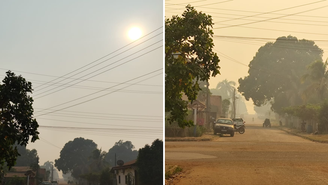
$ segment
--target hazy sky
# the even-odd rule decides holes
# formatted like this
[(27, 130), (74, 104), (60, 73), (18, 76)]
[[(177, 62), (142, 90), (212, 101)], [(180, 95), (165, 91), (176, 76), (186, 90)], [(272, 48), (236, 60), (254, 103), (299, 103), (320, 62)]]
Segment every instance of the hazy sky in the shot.
[[(295, 1), (277, 0), (273, 1), (253, 0), (224, 0), (220, 1), (212, 0), (196, 0), (192, 1), (178, 0), (165, 1), (165, 17), (170, 18), (174, 15), (181, 15), (184, 10), (186, 5), (190, 4), (195, 7), (197, 11), (201, 11), (212, 16), (214, 23), (214, 50), (220, 58), (221, 75), (215, 77), (210, 79), (210, 88), (215, 88), (218, 82), (227, 79), (238, 83), (238, 79), (248, 75), (248, 65), (255, 55), (259, 48), (268, 42), (273, 42), (277, 37), (291, 35), (301, 39), (313, 40), (324, 52), (323, 60), (326, 60), (328, 56), (328, 1), (323, 0), (319, 1), (301, 0)], [(249, 113), (253, 113), (252, 102), (247, 103)]]
[[(29, 150), (35, 148), (39, 154), (41, 166), (47, 160), (53, 161), (59, 157), (60, 151), (67, 142), (77, 137), (82, 137), (93, 140), (102, 150), (107, 151), (119, 140), (131, 141), (138, 150), (158, 138), (163, 139), (163, 17), (163, 2), (150, 0), (136, 1), (95, 1), (77, 0), (65, 1), (61, 0), (53, 1), (34, 0), (30, 1), (13, 1), (0, 1), (0, 78), (3, 79), (6, 71), (10, 70), (32, 82), (34, 90), (33, 92), (35, 116), (39, 124), (40, 140), (28, 145)], [(128, 30), (135, 26), (142, 30), (143, 37), (133, 43), (128, 37)]]

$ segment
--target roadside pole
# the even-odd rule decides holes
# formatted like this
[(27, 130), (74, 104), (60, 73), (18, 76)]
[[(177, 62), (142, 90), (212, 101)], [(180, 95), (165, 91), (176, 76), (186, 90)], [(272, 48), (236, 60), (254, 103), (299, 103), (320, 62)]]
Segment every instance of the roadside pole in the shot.
[(196, 130), (197, 116), (197, 108), (194, 108), (194, 137), (196, 137)]

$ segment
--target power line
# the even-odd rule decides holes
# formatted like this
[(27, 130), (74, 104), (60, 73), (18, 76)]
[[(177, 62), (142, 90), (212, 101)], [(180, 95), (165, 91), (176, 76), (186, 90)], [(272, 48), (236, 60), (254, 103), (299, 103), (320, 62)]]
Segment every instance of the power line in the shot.
[[(121, 90), (123, 91), (119, 91), (125, 93), (129, 93), (146, 94), (161, 94), (164, 92), (160, 91), (154, 91), (138, 90)], [(87, 86), (77, 85), (69, 86), (71, 85), (67, 85), (65, 86), (79, 89), (92, 90), (99, 90), (103, 88), (101, 87)], [(57, 87), (62, 87), (66, 85), (64, 84), (60, 84), (56, 85), (53, 86)], [(136, 84), (139, 85), (143, 85), (141, 84)], [(38, 84), (37, 81), (36, 84)]]
[(245, 23), (232, 25), (220, 27), (212, 28), (215, 29), (220, 29), (234, 27), (247, 25), (257, 23), (263, 22), (271, 20), (278, 19), (285, 17), (291, 16), (303, 13), (312, 11), (324, 8), (328, 6), (328, 5), (326, 6), (320, 7), (308, 10), (303, 11), (290, 14), (289, 14), (282, 16), (275, 17), (261, 20)]
[[(121, 127), (125, 128), (123, 127), (133, 128), (135, 127), (139, 129), (144, 127), (156, 129), (163, 128), (161, 127), (153, 127), (146, 125), (148, 126), (139, 125), (141, 124), (136, 125), (135, 122), (136, 124), (135, 120), (133, 123), (135, 124), (129, 125), (124, 125), (122, 124), (118, 125), (112, 124), (98, 123), (88, 122), (74, 121), (62, 120), (54, 119), (42, 118), (38, 118), (38, 120), (40, 119), (54, 121), (62, 123), (70, 123), (83, 124), (95, 126), (94, 125), (111, 126)], [(159, 121), (158, 123), (160, 123)]]
[[(152, 52), (164, 46), (162, 46), (162, 45), (160, 46), (155, 48), (151, 50), (137, 56), (133, 58), (115, 66), (106, 70), (96, 74), (90, 77), (89, 77), (85, 79), (90, 79), (94, 77), (109, 71), (127, 63), (128, 63), (134, 60)], [(64, 84), (69, 86), (66, 86), (57, 90), (50, 92), (49, 91), (56, 89), (57, 88), (53, 88), (47, 91), (41, 93), (38, 95), (48, 92), (47, 94), (41, 96), (36, 98), (36, 99), (44, 97), (62, 90), (72, 86), (78, 84), (82, 82), (82, 80), (72, 84), (69, 84), (70, 82), (77, 81), (75, 80), (69, 82)], [(158, 43), (163, 41), (162, 39), (134, 53), (122, 58), (122, 59), (116, 61), (108, 65), (103, 68), (101, 69), (103, 69), (116, 63), (122, 61), (122, 60), (127, 58), (135, 54), (140, 52), (141, 51)], [(92, 72), (87, 74), (81, 77), (82, 78), (94, 73), (95, 71)], [(97, 72), (99, 70), (98, 68)]]
[[(133, 48), (138, 46), (147, 41), (156, 37), (164, 32), (162, 32), (158, 34), (135, 46), (115, 55), (101, 62), (94, 65), (79, 72), (73, 75), (72, 75), (68, 77), (72, 77), (82, 73), (103, 63), (112, 59), (128, 51), (129, 50), (133, 49)], [(105, 66), (106, 67), (99, 68), (101, 69), (105, 68), (114, 64), (139, 52), (135, 52), (117, 61)], [(162, 41), (163, 40), (161, 40), (147, 46), (140, 50), (138, 51), (141, 51), (154, 45)], [(56, 89), (57, 88), (53, 88), (44, 92), (39, 93), (42, 94), (43, 94), (52, 90)], [(61, 80), (54, 83), (56, 84), (60, 82), (65, 81), (65, 79), (63, 79)], [(48, 85), (48, 86), (39, 90), (42, 91), (43, 89), (47, 89), (47, 88), (52, 86)], [(82, 77), (86, 76), (88, 75), (85, 75)], [(98, 71), (99, 69), (95, 70)], [(77, 80), (72, 80), (75, 81)]]
[[(72, 111), (66, 110), (61, 112), (66, 112), (78, 114), (89, 115), (100, 115), (113, 116), (117, 116), (132, 117), (153, 118), (161, 118), (164, 116), (160, 115), (162, 116), (148, 115), (132, 114), (117, 114), (109, 113), (95, 112), (79, 111)], [(44, 109), (38, 108), (42, 110)]]
[[(59, 78), (69, 79), (78, 80), (88, 81), (90, 82), (103, 83), (110, 84), (108, 83), (116, 84), (120, 82), (117, 82), (109, 81), (95, 80), (79, 78), (69, 78), (53, 75), (44, 74), (38, 73), (27, 72), (27, 71), (14, 70), (2, 68), (0, 68), (0, 70), (8, 71), (10, 70), (14, 72), (17, 72), (29, 74), (40, 76), (52, 77)], [(159, 87), (163, 87), (162, 85), (150, 84), (136, 84), (139, 86), (144, 86)], [(44, 81), (33, 79), (29, 79), (27, 80), (32, 81), (38, 83), (48, 83), (49, 81), (46, 82)], [(5, 75), (0, 75), (0, 76), (5, 77)], [(50, 85), (55, 85), (55, 83), (54, 83)], [(63, 83), (59, 84), (62, 85), (63, 85)]]
[[(131, 45), (136, 42), (143, 38), (144, 38), (149, 35), (157, 31), (158, 30), (163, 28), (163, 26), (160, 27), (143, 36), (138, 40), (136, 40), (116, 50), (98, 59), (96, 59), (96, 60), (81, 67), (66, 74), (61, 76), (62, 77), (66, 76), (77, 71), (86, 67), (92, 64), (97, 62), (97, 61), (101, 60), (110, 55), (115, 53), (120, 50), (123, 49), (128, 46)], [(50, 83), (57, 80), (58, 79), (60, 79), (60, 77), (58, 78), (48, 82), (49, 83)], [(40, 86), (40, 87), (47, 84), (47, 83), (44, 84)], [(140, 43), (140, 44), (145, 42), (146, 41)]]
[[(220, 35), (213, 35), (214, 37), (221, 38), (236, 39), (252, 40), (261, 40), (265, 41), (270, 40), (277, 40), (277, 38), (272, 38), (256, 37), (250, 37), (236, 36)], [(281, 41), (292, 42), (290, 41), (294, 42), (294, 40), (286, 39), (281, 39), (280, 37), (280, 41)], [(318, 40), (308, 39), (306, 40), (315, 41), (328, 42), (328, 40)]]
[[(107, 93), (103, 95), (98, 96), (94, 98), (89, 99), (82, 102), (71, 105), (64, 108), (59, 109), (44, 113), (37, 116), (41, 116), (56, 112), (70, 108), (87, 102), (100, 98), (113, 93), (119, 90), (121, 90), (125, 88), (130, 87), (128, 86), (121, 88), (117, 90)], [(42, 112), (46, 110), (52, 109), (52, 108), (60, 106), (77, 100), (93, 95), (103, 91), (107, 89), (109, 89), (119, 85), (122, 85), (120, 84), (113, 86), (97, 92), (96, 93), (92, 93), (88, 95), (72, 100), (55, 106), (45, 109), (40, 112)], [(157, 72), (162, 71), (162, 68), (155, 70), (151, 72), (137, 77), (124, 82), (122, 83), (124, 83), (136, 80)], [(152, 76), (143, 80), (141, 80), (135, 83), (136, 84), (154, 77), (155, 76)], [(158, 74), (154, 75), (157, 76), (158, 76)]]
[[(240, 12), (247, 13), (264, 14), (281, 15), (286, 15), (288, 14), (278, 13), (274, 13), (264, 12), (254, 11), (238, 9), (231, 9), (223, 8), (211, 7), (207, 7), (203, 9), (211, 9), (219, 11), (226, 11), (235, 12), (242, 13)], [(296, 15), (294, 16), (298, 17), (315, 18), (317, 20), (319, 18), (323, 19), (327, 19), (328, 17), (326, 16), (308, 15)], [(216, 14), (220, 14), (229, 15), (229, 14), (225, 13), (221, 13), (215, 12), (207, 11), (205, 12), (212, 14), (210, 15)], [(179, 11), (184, 10), (181, 8), (165, 8), (174, 11)], [(240, 16), (241, 15), (236, 15), (238, 16)], [(303, 5), (298, 5), (301, 6)], [(292, 8), (291, 6), (290, 8)], [(244, 16), (243, 14), (242, 16)], [(234, 14), (235, 15), (237, 14)]]
[[(251, 17), (254, 17), (267, 14), (274, 13), (276, 12), (288, 10), (297, 8), (310, 5), (323, 2), (324, 1), (326, 0), (320, 0), (322, 1), (318, 1), (310, 3), (294, 6), (286, 8), (276, 10), (267, 12), (260, 13), (253, 15), (246, 16), (230, 19), (222, 21), (217, 22), (215, 23), (220, 23), (224, 22), (237, 20)], [(286, 16), (290, 16), (288, 14), (287, 15), (283, 15), (282, 17)]]

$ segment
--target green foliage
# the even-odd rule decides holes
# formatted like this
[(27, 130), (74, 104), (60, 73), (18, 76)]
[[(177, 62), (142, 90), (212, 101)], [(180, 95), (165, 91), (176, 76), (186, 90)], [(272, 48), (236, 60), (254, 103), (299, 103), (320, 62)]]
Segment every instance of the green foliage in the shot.
[(136, 164), (139, 170), (138, 172), (139, 174), (139, 178), (140, 184), (147, 185), (162, 184), (163, 182), (163, 141), (162, 141), (158, 139), (153, 142), (151, 146), (147, 145), (146, 144), (144, 148), (139, 149), (139, 152)]
[(310, 104), (306, 105), (302, 105), (298, 106), (286, 107), (282, 109), (282, 113), (286, 113), (289, 115), (295, 116), (299, 118), (304, 121), (314, 121), (318, 120), (318, 115), (320, 110), (320, 106), (318, 105), (313, 105)]
[(110, 172), (110, 168), (109, 167), (105, 167), (107, 168), (103, 169), (100, 175), (100, 185), (110, 185), (114, 184), (111, 182), (113, 182), (112, 180), (116, 178), (114, 174)]
[(319, 112), (319, 131), (322, 132), (328, 132), (328, 113), (327, 115), (328, 111), (328, 102), (327, 100), (322, 103), (321, 108)]
[(309, 81), (311, 82), (303, 92), (302, 97), (305, 102), (309, 102), (318, 103), (322, 102), (324, 99), (328, 97), (328, 72), (327, 68), (328, 62), (328, 58), (325, 63), (321, 60), (319, 60), (315, 61), (308, 66), (308, 73), (302, 76), (302, 81), (303, 83)]
[[(177, 122), (180, 127), (190, 126), (193, 125), (193, 121), (185, 119), (188, 111), (187, 106), (188, 101), (182, 100), (183, 93), (187, 96), (189, 101), (195, 100), (200, 90), (199, 81), (208, 81), (209, 77), (219, 75), (219, 59), (216, 53), (212, 51), (213, 45), (213, 36), (212, 25), (213, 27), (212, 17), (203, 13), (197, 11), (192, 7), (189, 4), (181, 17), (177, 16), (174, 16), (170, 19), (166, 19), (165, 24), (165, 112), (167, 113), (169, 123)], [(173, 55), (175, 53), (180, 53), (176, 59)]]
[[(189, 126), (188, 131), (189, 135), (187, 136), (192, 137), (200, 137), (206, 132), (206, 128), (202, 126), (198, 125), (190, 127)], [(196, 126), (196, 131), (195, 129)]]
[(2, 82), (3, 82), (0, 86), (0, 131), (0, 173), (2, 173), (5, 165), (6, 165), (10, 168), (15, 165), (15, 162), (19, 154), (15, 145), (16, 144), (24, 146), (28, 144), (31, 135), (31, 142), (35, 142), (39, 137), (39, 132), (36, 130), (39, 126), (37, 122), (33, 117), (33, 109), (32, 105), (33, 101), (32, 97), (29, 94), (33, 91), (31, 82), (27, 82), (22, 76), (16, 76), (12, 71), (8, 71), (6, 76)]
[(119, 140), (119, 141), (115, 143), (113, 147), (109, 149), (108, 153), (106, 154), (105, 159), (110, 165), (116, 166), (115, 161), (115, 153), (116, 155), (116, 159), (118, 160), (122, 160), (125, 162), (131, 161), (136, 159), (138, 155), (138, 151), (136, 150), (132, 150), (135, 148), (131, 141), (127, 141), (123, 142), (123, 140)]
[(73, 177), (77, 179), (77, 178), (81, 177), (79, 176), (88, 172), (88, 164), (89, 166), (88, 160), (94, 150), (97, 149), (97, 144), (96, 144), (91, 140), (85, 139), (80, 137), (66, 143), (60, 153), (60, 158), (55, 160), (55, 166), (65, 174), (68, 172), (71, 172)]
[(222, 114), (225, 118), (226, 117), (228, 116), (229, 106), (230, 108), (230, 103), (229, 99), (224, 99), (222, 102)]
[(17, 176), (10, 178), (6, 179), (5, 183), (3, 184), (6, 185), (19, 185), (26, 184), (26, 178), (24, 177), (18, 177)]
[(290, 36), (286, 37), (280, 37), (273, 43), (269, 42), (260, 48), (249, 65), (249, 75), (244, 78), (240, 78), (238, 90), (248, 100), (251, 98), (257, 107), (272, 101), (272, 109), (278, 113), (283, 107), (298, 105), (302, 103), (301, 95), (302, 89), (303, 91), (308, 84), (302, 84), (300, 79), (306, 72), (306, 66), (316, 60), (320, 60), (323, 52), (313, 41), (305, 40), (299, 40), (295, 37)]
[(17, 149), (20, 155), (17, 159), (16, 162), (16, 166), (30, 166), (35, 172), (39, 167), (39, 158), (36, 150), (34, 149), (30, 150), (28, 149), (24, 146), (17, 145)]
[(183, 169), (179, 166), (175, 166), (171, 167), (168, 171), (165, 172), (165, 179), (167, 179), (171, 178), (176, 174), (182, 172)]

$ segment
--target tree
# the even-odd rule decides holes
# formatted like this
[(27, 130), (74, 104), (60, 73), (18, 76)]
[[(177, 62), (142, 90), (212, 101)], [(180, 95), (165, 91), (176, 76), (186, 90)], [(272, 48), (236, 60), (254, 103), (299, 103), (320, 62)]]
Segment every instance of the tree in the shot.
[(328, 102), (327, 100), (325, 101), (321, 104), (321, 109), (319, 111), (319, 130), (320, 132), (324, 132), (327, 133), (328, 131), (328, 114), (327, 116), (328, 108)]
[[(41, 166), (39, 167), (46, 169), (46, 172), (50, 174), (46, 177), (49, 177), (47, 178), (48, 180), (55, 179), (53, 180), (59, 179), (59, 177), (58, 172), (56, 168), (53, 168), (54, 164), (55, 163), (51, 161), (47, 161)], [(53, 177), (51, 177), (52, 173), (51, 172), (53, 169)]]
[(233, 94), (234, 87), (236, 84), (237, 83), (233, 81), (229, 81), (226, 79), (222, 81), (217, 84), (216, 89), (211, 89), (211, 92), (214, 94), (219, 95), (223, 98), (221, 99), (228, 99), (232, 98), (232, 94)]
[(55, 160), (55, 166), (65, 174), (69, 172), (71, 172), (73, 177), (77, 179), (78, 179), (81, 174), (84, 174), (88, 172), (88, 160), (94, 150), (97, 149), (97, 144), (96, 144), (91, 140), (80, 137), (66, 143), (60, 153), (60, 158)]
[(299, 40), (295, 37), (289, 36), (287, 37), (279, 37), (274, 43), (270, 42), (259, 48), (259, 49), (255, 56), (249, 65), (249, 75), (244, 78), (240, 78), (238, 90), (248, 100), (251, 98), (256, 106), (260, 106), (272, 101), (272, 110), (279, 112), (283, 106), (284, 107), (300, 104), (302, 102), (301, 95), (302, 90), (305, 88), (306, 84), (302, 84), (300, 79), (306, 72), (306, 67), (313, 61), (321, 59), (323, 51), (312, 41), (306, 40)]
[[(231, 81), (229, 81), (226, 79), (217, 84), (216, 88), (210, 90), (213, 95), (217, 95), (221, 96), (222, 100), (223, 100), (228, 100), (233, 98), (233, 94), (236, 83), (237, 82)], [(248, 114), (247, 112), (247, 108), (244, 100), (240, 94), (236, 92), (236, 103), (238, 106), (238, 110), (236, 111), (240, 114)], [(227, 116), (226, 113), (228, 113), (229, 107), (228, 107), (223, 115)], [(223, 105), (224, 103), (223, 101), (222, 102)], [(230, 106), (230, 101), (229, 104)]]
[(16, 162), (16, 166), (30, 166), (35, 172), (38, 169), (39, 165), (39, 157), (36, 150), (34, 149), (30, 150), (28, 149), (24, 146), (17, 145), (18, 154), (19, 152), (20, 156), (17, 158)]
[(105, 159), (111, 165), (115, 166), (115, 154), (117, 160), (122, 160), (125, 162), (131, 161), (136, 159), (138, 155), (138, 151), (136, 150), (132, 150), (135, 148), (131, 141), (127, 141), (123, 142), (123, 140), (119, 140), (119, 141), (115, 143), (113, 147), (109, 149), (108, 153), (106, 154)]
[(310, 80), (310, 84), (303, 92), (303, 99), (306, 101), (311, 100), (310, 98), (312, 97), (314, 103), (318, 103), (322, 101), (327, 97), (328, 89), (328, 72), (327, 67), (328, 63), (328, 59), (324, 62), (320, 60), (315, 61), (308, 66), (308, 73), (304, 75), (303, 76), (303, 82), (307, 80)]
[(222, 114), (224, 117), (228, 117), (228, 113), (230, 105), (230, 103), (229, 99), (224, 99), (222, 102)]
[(37, 122), (33, 117), (33, 109), (32, 105), (33, 101), (32, 97), (29, 94), (33, 91), (31, 82), (27, 82), (22, 76), (16, 76), (12, 71), (8, 71), (0, 87), (0, 146), (0, 173), (2, 173), (5, 165), (10, 168), (15, 165), (15, 161), (19, 155), (16, 145), (26, 146), (28, 143), (31, 135), (31, 142), (35, 142), (38, 138), (39, 132), (36, 130), (39, 126)]
[(137, 160), (137, 164), (139, 171), (138, 170), (139, 176), (140, 184), (147, 185), (158, 184), (162, 184), (163, 182), (163, 141), (162, 141), (158, 139), (153, 142), (151, 146), (147, 145), (146, 144), (144, 148), (139, 149), (139, 154)]
[[(190, 120), (185, 120), (188, 113), (187, 105), (188, 101), (182, 99), (183, 93), (187, 96), (189, 101), (195, 100), (200, 90), (199, 81), (208, 81), (210, 77), (219, 74), (219, 59), (216, 53), (212, 51), (214, 44), (212, 39), (213, 35), (212, 26), (213, 26), (212, 17), (201, 12), (197, 12), (194, 8), (188, 5), (182, 16), (183, 17), (174, 16), (170, 19), (166, 19), (165, 24), (165, 110), (169, 123), (177, 122), (180, 127), (192, 126), (193, 122)], [(179, 56), (175, 57), (177, 53)]]

